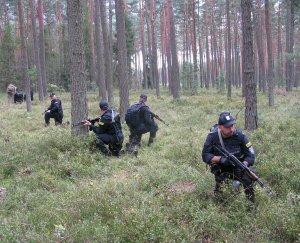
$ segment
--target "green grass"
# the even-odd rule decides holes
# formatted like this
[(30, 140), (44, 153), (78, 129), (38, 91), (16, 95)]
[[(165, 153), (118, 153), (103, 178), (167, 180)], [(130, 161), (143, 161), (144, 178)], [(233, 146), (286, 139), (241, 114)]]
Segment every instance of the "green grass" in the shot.
[[(147, 147), (148, 134), (143, 136), (142, 145), (137, 158), (125, 155), (118, 159), (106, 159), (95, 148), (93, 132), (86, 138), (72, 138), (69, 126), (55, 127), (52, 120), (51, 126), (45, 128), (42, 113), (49, 103), (33, 102), (32, 113), (26, 113), (26, 104), (8, 105), (4, 93), (0, 97), (0, 188), (5, 188), (5, 193), (0, 194), (0, 242), (7, 242), (199, 242), (207, 234), (213, 242), (300, 242), (300, 134), (299, 130), (300, 106), (300, 94), (298, 90), (291, 95), (275, 97), (276, 106), (268, 107), (267, 95), (258, 94), (259, 129), (251, 133), (247, 132), (254, 146), (257, 156), (255, 171), (272, 190), (272, 198), (256, 185), (257, 204), (256, 213), (249, 211), (249, 202), (245, 199), (244, 192), (237, 193), (229, 186), (225, 191), (223, 201), (216, 200), (210, 196), (214, 186), (214, 178), (201, 160), (201, 148), (211, 126), (215, 124), (221, 111), (228, 110), (235, 114), (245, 105), (239, 91), (235, 90), (231, 101), (227, 101), (226, 95), (215, 90), (200, 90), (197, 96), (182, 95), (180, 100), (174, 100), (166, 91), (162, 91), (162, 98), (156, 99), (154, 91), (145, 91), (148, 95), (148, 106), (170, 125), (166, 126), (158, 121), (159, 129), (155, 143), (151, 147)], [(90, 118), (98, 116), (98, 99), (96, 94), (88, 93)], [(65, 116), (65, 121), (70, 121), (70, 94), (58, 94), (62, 98)], [(238, 127), (244, 128), (244, 114), (243, 109), (238, 116)], [(135, 102), (140, 94), (136, 91), (130, 95), (130, 103)], [(124, 122), (123, 127), (127, 143), (129, 130)], [(117, 98), (114, 107), (118, 104)]]

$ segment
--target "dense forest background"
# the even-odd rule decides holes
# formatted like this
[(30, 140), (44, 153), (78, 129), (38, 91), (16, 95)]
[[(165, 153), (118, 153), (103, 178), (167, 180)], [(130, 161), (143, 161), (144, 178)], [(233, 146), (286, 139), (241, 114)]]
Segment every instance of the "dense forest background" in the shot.
[[(300, 54), (299, 1), (295, 0), (278, 1), (258, 0), (251, 1), (199, 0), (147, 0), (128, 0), (123, 2), (122, 9), (125, 21), (127, 81), (129, 88), (146, 88), (156, 89), (156, 96), (160, 95), (160, 86), (167, 86), (175, 98), (179, 98), (180, 94), (179, 90), (188, 90), (192, 94), (197, 94), (198, 88), (216, 87), (221, 89), (228, 88), (227, 96), (231, 98), (231, 87), (243, 87), (242, 60), (243, 35), (242, 9), (247, 7), (252, 14), (253, 34), (254, 71), (254, 79), (260, 92), (273, 92), (267, 84), (274, 83), (274, 87), (284, 88), (288, 91), (299, 86)], [(1, 1), (0, 10), (0, 87), (3, 92), (9, 83), (13, 83), (22, 90), (26, 90), (26, 78), (24, 74), (24, 58), (22, 58), (21, 34), (20, 27), (24, 25), (25, 45), (31, 89), (39, 95), (39, 99), (43, 100), (48, 90), (70, 91), (71, 87), (69, 51), (67, 1), (33, 0), (20, 1), (23, 7), (20, 11), (16, 1)], [(99, 90), (99, 96), (113, 101), (113, 88), (118, 88), (124, 77), (118, 78), (118, 55), (116, 13), (115, 1), (108, 0), (102, 1), (83, 0), (79, 2), (82, 7), (82, 24), (84, 56), (84, 77), (88, 90)]]

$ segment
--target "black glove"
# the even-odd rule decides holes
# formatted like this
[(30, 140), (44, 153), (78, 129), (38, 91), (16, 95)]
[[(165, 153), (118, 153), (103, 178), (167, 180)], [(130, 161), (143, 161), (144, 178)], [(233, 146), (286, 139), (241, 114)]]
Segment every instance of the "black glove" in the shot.
[(220, 162), (219, 163), (224, 166), (229, 166), (230, 165), (230, 161), (225, 157), (221, 157)]

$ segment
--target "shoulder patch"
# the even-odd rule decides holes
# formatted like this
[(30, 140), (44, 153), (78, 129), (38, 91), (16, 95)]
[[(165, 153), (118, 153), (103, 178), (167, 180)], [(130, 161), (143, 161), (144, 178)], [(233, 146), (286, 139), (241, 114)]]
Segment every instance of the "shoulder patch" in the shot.
[(249, 141), (245, 146), (248, 148), (252, 146), (252, 143)]

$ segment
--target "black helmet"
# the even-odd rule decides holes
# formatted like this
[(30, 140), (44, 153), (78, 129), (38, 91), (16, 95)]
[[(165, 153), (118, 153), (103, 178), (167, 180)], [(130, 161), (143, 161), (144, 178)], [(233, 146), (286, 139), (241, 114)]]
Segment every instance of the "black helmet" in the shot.
[(105, 110), (107, 110), (109, 105), (107, 100), (101, 100), (99, 103), (99, 105), (100, 109)]

